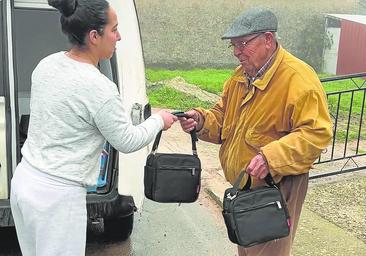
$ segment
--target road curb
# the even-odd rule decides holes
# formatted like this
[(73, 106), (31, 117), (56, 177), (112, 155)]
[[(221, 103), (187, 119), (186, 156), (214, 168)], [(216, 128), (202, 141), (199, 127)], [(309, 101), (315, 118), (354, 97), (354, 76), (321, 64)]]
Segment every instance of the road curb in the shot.
[(213, 202), (214, 200), (216, 204), (222, 208), (223, 206), (222, 197), (218, 195), (210, 188), (204, 188), (204, 191), (209, 195), (212, 200), (213, 198)]
[(203, 189), (208, 196), (219, 206), (222, 208), (223, 206), (223, 198), (225, 190), (231, 187), (232, 187), (230, 183), (226, 181), (226, 180), (223, 175), (222, 170), (221, 172), (216, 170), (205, 170), (203, 171), (202, 180), (202, 185)]

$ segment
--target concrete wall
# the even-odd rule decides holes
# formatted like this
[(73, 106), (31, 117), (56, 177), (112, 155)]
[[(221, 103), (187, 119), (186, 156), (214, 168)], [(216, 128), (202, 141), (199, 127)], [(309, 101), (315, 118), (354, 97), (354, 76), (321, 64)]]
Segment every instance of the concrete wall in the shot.
[(324, 22), (325, 23), (324, 13), (336, 13), (365, 14), (365, 8), (360, 5), (358, 0), (275, 0), (183, 0), (135, 0), (139, 16), (144, 48), (145, 60), (147, 67), (162, 67), (171, 69), (201, 67), (234, 67), (236, 63), (231, 51), (227, 48), (228, 42), (219, 39), (237, 15), (247, 8), (258, 5), (268, 7), (278, 16), (280, 41), (282, 45), (295, 55), (301, 58), (320, 71), (322, 64), (322, 58), (325, 34)]
[(329, 47), (324, 50), (323, 59), (323, 72), (330, 74), (336, 74), (337, 68), (338, 54), (339, 46), (339, 42), (341, 30), (340, 28), (332, 27), (328, 27), (326, 31), (331, 37), (332, 38), (332, 42)]

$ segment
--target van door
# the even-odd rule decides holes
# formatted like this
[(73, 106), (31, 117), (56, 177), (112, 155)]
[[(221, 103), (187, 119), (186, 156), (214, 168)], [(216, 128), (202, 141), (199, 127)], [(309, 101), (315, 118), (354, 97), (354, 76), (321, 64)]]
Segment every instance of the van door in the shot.
[(9, 194), (8, 191), (8, 181), (9, 177), (8, 175), (7, 152), (7, 137), (6, 135), (7, 131), (6, 112), (8, 101), (6, 100), (5, 93), (6, 77), (5, 72), (6, 73), (7, 62), (5, 56), (5, 49), (7, 44), (5, 35), (6, 27), (6, 1), (0, 0), (0, 61), (1, 59), (0, 66), (0, 199), (7, 199)]
[[(125, 109), (130, 113), (132, 121), (135, 125), (140, 123), (150, 115), (151, 109), (147, 99), (146, 93), (145, 72), (139, 25), (134, 0), (110, 0), (111, 5), (115, 10), (118, 16), (119, 22), (118, 28), (122, 38), (117, 44), (116, 58), (120, 85), (119, 86)], [(119, 175), (118, 190), (121, 195), (132, 195), (136, 204), (137, 208), (141, 208), (144, 196), (143, 187), (144, 166), (148, 152), (148, 147), (127, 155), (119, 153)]]

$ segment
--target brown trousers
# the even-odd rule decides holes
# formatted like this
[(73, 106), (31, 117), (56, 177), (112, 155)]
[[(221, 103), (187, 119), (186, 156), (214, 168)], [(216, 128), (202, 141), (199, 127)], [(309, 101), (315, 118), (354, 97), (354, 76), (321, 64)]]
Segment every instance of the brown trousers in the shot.
[(281, 180), (280, 185), (280, 189), (287, 204), (292, 223), (292, 225), (289, 236), (284, 238), (268, 242), (251, 247), (247, 248), (242, 247), (238, 245), (238, 250), (239, 256), (291, 256), (291, 249), (295, 236), (302, 208), (307, 191), (308, 187), (309, 173), (293, 176), (286, 176)]

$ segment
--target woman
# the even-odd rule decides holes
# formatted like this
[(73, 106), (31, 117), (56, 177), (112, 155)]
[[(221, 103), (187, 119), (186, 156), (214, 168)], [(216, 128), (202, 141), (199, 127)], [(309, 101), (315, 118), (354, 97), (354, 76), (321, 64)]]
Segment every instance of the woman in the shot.
[(161, 129), (168, 129), (178, 118), (165, 111), (160, 111), (138, 126), (133, 126), (124, 110), (116, 85), (98, 71), (96, 66), (100, 60), (110, 58), (115, 50), (116, 42), (121, 39), (117, 27), (118, 23), (116, 13), (105, 0), (49, 0), (48, 3), (60, 11), (62, 30), (67, 36), (72, 46), (69, 51), (56, 53), (42, 59), (33, 72), (32, 77), (31, 110), (28, 137), (22, 149), (23, 159), (16, 169), (11, 185), (11, 206), (20, 245), (23, 255), (85, 255), (87, 214), (86, 209), (86, 186), (95, 184), (97, 179), (98, 161), (105, 139), (118, 150), (125, 153), (136, 151), (150, 143)]

